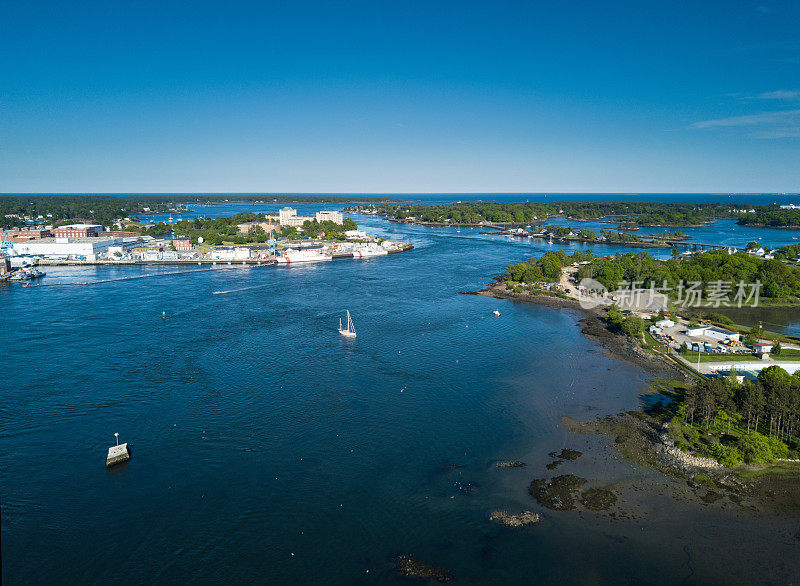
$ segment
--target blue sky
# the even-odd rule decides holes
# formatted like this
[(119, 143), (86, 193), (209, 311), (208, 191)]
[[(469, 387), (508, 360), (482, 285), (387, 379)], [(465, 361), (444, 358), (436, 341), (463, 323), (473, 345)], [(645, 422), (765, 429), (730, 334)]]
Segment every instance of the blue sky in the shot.
[(800, 192), (800, 6), (799, 2), (448, 2), (407, 0), (395, 2), (202, 2), (36, 2), (6, 2), (0, 28), (0, 192)]

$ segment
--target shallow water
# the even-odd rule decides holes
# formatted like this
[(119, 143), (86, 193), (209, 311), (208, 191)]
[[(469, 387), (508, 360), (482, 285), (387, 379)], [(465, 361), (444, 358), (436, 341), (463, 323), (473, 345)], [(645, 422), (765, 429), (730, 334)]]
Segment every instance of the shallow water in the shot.
[[(569, 434), (559, 423), (564, 414), (585, 419), (638, 406), (648, 376), (634, 366), (607, 358), (599, 347), (582, 335), (574, 312), (455, 293), (479, 288), (508, 264), (547, 248), (532, 241), (482, 236), (475, 230), (443, 230), (391, 224), (375, 218), (357, 218), (370, 231), (415, 242), (414, 251), (361, 261), (341, 260), (309, 266), (226, 269), (165, 276), (169, 269), (132, 267), (50, 268), (40, 287), (0, 286), (4, 348), (0, 429), (3, 579), (12, 582), (166, 581), (237, 582), (401, 582), (391, 569), (391, 557), (403, 552), (451, 569), (459, 581), (672, 581), (689, 575), (689, 563), (657, 554), (683, 551), (683, 539), (694, 518), (615, 522), (584, 513), (554, 513), (543, 509), (526, 494), (530, 479), (544, 475), (549, 452), (602, 441)], [(543, 511), (541, 525), (509, 532), (486, 520), (494, 508)], [(589, 452), (571, 466), (591, 479), (634, 473), (627, 463), (610, 464)], [(134, 446), (131, 463), (108, 473), (103, 464), (114, 432)], [(345, 341), (335, 331), (345, 308), (351, 310), (359, 338)], [(529, 463), (525, 469), (495, 470), (496, 460), (520, 458)], [(71, 284), (140, 274), (153, 277), (81, 286)], [(701, 510), (699, 519), (726, 524), (729, 518)], [(707, 557), (704, 577), (712, 574), (721, 554)], [(659, 541), (650, 535), (670, 527)]]

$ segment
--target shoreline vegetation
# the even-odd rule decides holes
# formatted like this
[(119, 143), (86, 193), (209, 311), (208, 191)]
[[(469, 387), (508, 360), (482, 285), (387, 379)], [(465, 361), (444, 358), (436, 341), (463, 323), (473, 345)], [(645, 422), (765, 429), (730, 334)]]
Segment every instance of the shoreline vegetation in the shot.
[[(800, 403), (800, 372), (791, 376), (777, 364), (763, 369), (755, 380), (741, 380), (733, 370), (728, 376), (700, 377), (671, 353), (655, 352), (645, 343), (644, 320), (635, 315), (621, 313), (615, 305), (583, 308), (577, 298), (559, 289), (565, 267), (585, 269), (591, 273), (600, 268), (619, 270), (594, 273), (594, 278), (622, 278), (632, 259), (641, 275), (650, 262), (664, 275), (663, 263), (679, 263), (692, 267), (691, 259), (657, 261), (630, 253), (609, 259), (596, 259), (589, 253), (576, 252), (570, 257), (563, 250), (509, 266), (506, 274), (498, 276), (482, 290), (469, 293), (578, 311), (583, 316), (578, 322), (587, 337), (600, 343), (610, 357), (630, 362), (644, 369), (656, 382), (651, 383), (653, 397), (659, 399), (641, 410), (609, 416), (591, 422), (563, 421), (570, 431), (614, 437), (614, 446), (623, 457), (684, 481), (701, 503), (736, 504), (748, 509), (800, 509)], [(581, 489), (586, 481), (570, 474), (534, 481), (529, 492), (542, 504), (573, 503), (572, 508), (592, 510), (592, 498), (613, 504), (617, 497)], [(714, 260), (719, 273), (707, 272), (709, 278), (722, 275), (728, 255), (741, 267), (747, 254), (730, 255), (723, 251), (711, 251), (694, 256), (707, 268)], [(776, 261), (754, 260), (755, 268), (775, 269), (783, 280), (788, 269), (793, 277), (800, 277), (800, 270)], [(783, 283), (796, 295), (800, 282)]]
[(707, 203), (701, 204), (650, 202), (526, 202), (522, 203), (460, 202), (440, 205), (428, 204), (413, 204), (405, 202), (379, 203), (347, 207), (345, 211), (382, 216), (392, 221), (432, 227), (456, 226), (461, 227), (510, 227), (523, 226), (559, 217), (578, 222), (585, 221), (600, 221), (616, 225), (621, 230), (636, 230), (641, 227), (680, 228), (706, 226), (719, 219), (737, 220), (737, 224), (758, 227), (800, 229), (800, 209), (783, 209), (776, 204), (754, 206), (743, 201), (735, 204), (721, 204)]
[(572, 244), (576, 243), (587, 244), (622, 246), (627, 246), (641, 249), (652, 248), (665, 249), (674, 247), (673, 243), (690, 239), (687, 235), (669, 241), (662, 237), (644, 238), (623, 232), (607, 231), (602, 231), (599, 236), (592, 230), (580, 229), (576, 234), (571, 228), (558, 226), (545, 226), (541, 232), (535, 232), (508, 230), (499, 230), (492, 232), (480, 232), (480, 234), (489, 235), (510, 236), (522, 238), (536, 238), (546, 240), (550, 242), (564, 244)]
[(522, 225), (557, 217), (578, 221), (607, 221), (642, 226), (677, 227), (701, 225), (720, 218), (735, 219), (751, 208), (745, 203), (740, 205), (667, 203), (657, 202), (529, 202), (519, 203), (464, 202), (444, 205), (398, 203), (350, 207), (348, 211), (381, 215), (393, 220), (427, 224), (456, 225)]
[(24, 227), (28, 218), (49, 224), (68, 223), (79, 219), (103, 225), (111, 225), (115, 220), (125, 217), (134, 218), (141, 214), (180, 213), (191, 211), (186, 205), (202, 205), (228, 203), (295, 203), (322, 204), (329, 203), (340, 204), (400, 202), (404, 199), (379, 196), (344, 196), (312, 195), (238, 194), (225, 195), (186, 194), (142, 195), (65, 195), (57, 194), (7, 195), (0, 197), (0, 230)]

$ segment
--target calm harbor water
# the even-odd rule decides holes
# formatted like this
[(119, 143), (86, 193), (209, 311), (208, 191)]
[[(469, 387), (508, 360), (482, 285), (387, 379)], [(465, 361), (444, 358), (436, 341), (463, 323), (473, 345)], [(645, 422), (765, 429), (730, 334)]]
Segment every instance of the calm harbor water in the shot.
[[(587, 514), (547, 512), (526, 494), (529, 480), (546, 475), (547, 453), (564, 447), (589, 448), (600, 440), (570, 435), (560, 423), (563, 415), (585, 419), (638, 406), (648, 377), (641, 369), (606, 357), (600, 348), (581, 334), (576, 313), (455, 293), (479, 288), (506, 265), (550, 248), (545, 242), (478, 235), (478, 230), (434, 229), (388, 223), (377, 218), (356, 217), (368, 231), (416, 243), (412, 252), (361, 261), (343, 260), (298, 267), (234, 268), (166, 276), (164, 268), (49, 268), (41, 287), (0, 286), (4, 373), (0, 409), (0, 500), (2, 504), (2, 574), (6, 582), (291, 582), (368, 583), (405, 582), (392, 569), (391, 558), (403, 552), (451, 569), (459, 582), (672, 582), (692, 576), (699, 581), (742, 570), (734, 558), (719, 571), (725, 552), (713, 550), (700, 534), (736, 535), (738, 520), (709, 510), (692, 510), (682, 523), (671, 500), (650, 504), (650, 516), (616, 521)], [(542, 524), (509, 532), (487, 521), (487, 513), (495, 508), (542, 511)], [(649, 474), (625, 464), (577, 460), (573, 469), (585, 476)], [(134, 446), (131, 463), (108, 473), (103, 464), (114, 432)], [(354, 341), (341, 339), (335, 327), (349, 308), (359, 335)], [(527, 469), (496, 470), (493, 463), (502, 459), (525, 459)], [(112, 281), (133, 274), (152, 275), (140, 280)], [(755, 531), (765, 550), (774, 543)], [(215, 216), (236, 213), (218, 205)], [(82, 287), (70, 283), (111, 280)]]

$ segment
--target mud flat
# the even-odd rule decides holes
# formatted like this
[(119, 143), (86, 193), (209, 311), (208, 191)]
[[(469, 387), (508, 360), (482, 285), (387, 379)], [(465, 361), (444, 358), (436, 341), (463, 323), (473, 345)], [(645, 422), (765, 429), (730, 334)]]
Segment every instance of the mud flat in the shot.
[[(675, 447), (661, 422), (654, 417), (641, 411), (630, 411), (584, 423), (570, 418), (563, 418), (562, 423), (572, 432), (578, 434), (594, 434), (611, 438), (613, 450), (630, 462), (647, 467), (662, 474), (646, 480), (641, 490), (656, 492), (666, 485), (669, 493), (675, 500), (692, 501), (701, 505), (770, 514), (800, 514), (800, 464), (789, 462), (779, 462), (767, 467), (743, 466), (727, 468), (710, 459), (684, 452)], [(548, 497), (550, 493), (562, 498), (566, 490), (575, 502), (576, 492), (580, 487), (575, 479), (567, 479), (553, 486), (531, 485), (531, 494), (536, 490)]]

